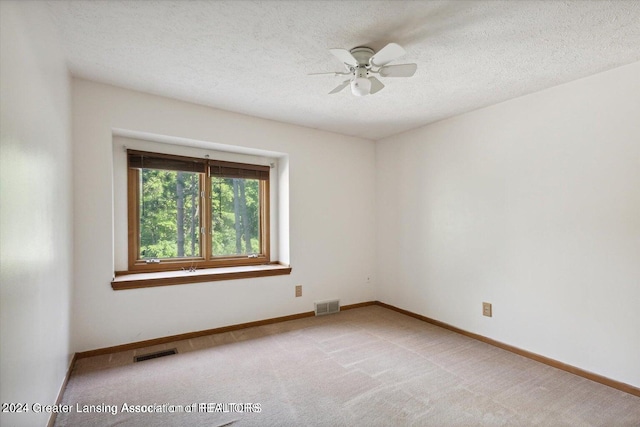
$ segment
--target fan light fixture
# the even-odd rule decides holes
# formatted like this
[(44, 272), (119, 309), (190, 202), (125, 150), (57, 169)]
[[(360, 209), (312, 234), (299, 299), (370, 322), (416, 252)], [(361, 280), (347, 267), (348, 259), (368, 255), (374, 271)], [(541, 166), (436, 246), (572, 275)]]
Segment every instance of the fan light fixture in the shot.
[(368, 72), (366, 68), (362, 66), (359, 66), (355, 73), (355, 77), (350, 84), (353, 95), (358, 96), (363, 96), (367, 95), (371, 92), (371, 88), (372, 84), (368, 77)]

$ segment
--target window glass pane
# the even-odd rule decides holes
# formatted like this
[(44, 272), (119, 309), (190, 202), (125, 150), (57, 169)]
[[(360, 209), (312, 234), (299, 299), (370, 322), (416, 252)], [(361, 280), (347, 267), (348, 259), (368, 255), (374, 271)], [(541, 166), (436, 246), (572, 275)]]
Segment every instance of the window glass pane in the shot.
[(255, 179), (211, 177), (211, 208), (212, 252), (213, 256), (247, 255), (260, 253), (260, 189), (259, 180)]
[(195, 173), (152, 169), (142, 169), (140, 174), (141, 180), (140, 189), (140, 259), (163, 258), (200, 257), (200, 253), (199, 174)]

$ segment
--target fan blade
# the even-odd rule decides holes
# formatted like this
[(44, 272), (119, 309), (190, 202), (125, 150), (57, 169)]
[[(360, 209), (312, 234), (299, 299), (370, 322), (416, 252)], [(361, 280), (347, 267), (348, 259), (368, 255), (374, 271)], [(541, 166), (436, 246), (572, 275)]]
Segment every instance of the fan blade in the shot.
[(321, 72), (319, 73), (309, 73), (306, 75), (332, 75), (336, 76), (345, 75), (349, 75), (352, 73), (344, 72)]
[(384, 66), (378, 71), (381, 77), (410, 77), (414, 75), (417, 69), (417, 64), (401, 64), (397, 65), (392, 65)]
[(368, 77), (371, 82), (371, 87), (370, 94), (373, 94), (381, 90), (385, 87), (383, 83), (375, 77), (371, 76), (373, 77)]
[(334, 94), (339, 92), (347, 86), (349, 85), (350, 81), (351, 80), (345, 80), (345, 81), (332, 90), (329, 94)]
[(407, 52), (401, 46), (395, 43), (390, 43), (381, 49), (381, 50), (371, 57), (369, 61), (370, 65), (379, 67), (383, 66), (392, 61), (404, 55)]
[(348, 65), (354, 67), (358, 66), (358, 62), (348, 50), (336, 48), (329, 49), (329, 51), (343, 63)]

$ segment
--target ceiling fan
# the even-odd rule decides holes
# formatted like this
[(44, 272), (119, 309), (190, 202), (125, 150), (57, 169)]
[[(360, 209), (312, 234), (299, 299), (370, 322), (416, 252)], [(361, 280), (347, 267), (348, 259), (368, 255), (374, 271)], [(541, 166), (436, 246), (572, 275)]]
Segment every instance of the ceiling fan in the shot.
[(412, 77), (417, 69), (417, 64), (386, 65), (405, 54), (406, 50), (396, 43), (389, 43), (376, 53), (373, 49), (366, 47), (357, 47), (350, 50), (335, 48), (330, 49), (331, 53), (345, 65), (347, 72), (312, 73), (312, 75), (332, 74), (336, 76), (350, 76), (328, 94), (338, 93), (350, 84), (353, 95), (360, 96), (377, 93), (385, 87), (383, 83), (372, 74), (377, 74), (382, 77)]

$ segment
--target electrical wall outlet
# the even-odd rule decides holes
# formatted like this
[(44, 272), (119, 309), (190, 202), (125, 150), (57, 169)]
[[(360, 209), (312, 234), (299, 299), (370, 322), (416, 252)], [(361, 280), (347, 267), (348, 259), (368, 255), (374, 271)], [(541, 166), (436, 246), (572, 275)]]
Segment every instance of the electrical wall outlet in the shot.
[(483, 302), (483, 315), (488, 317), (492, 317), (492, 307), (491, 303)]
[(302, 295), (302, 285), (296, 285), (295, 288), (295, 297), (301, 297)]

